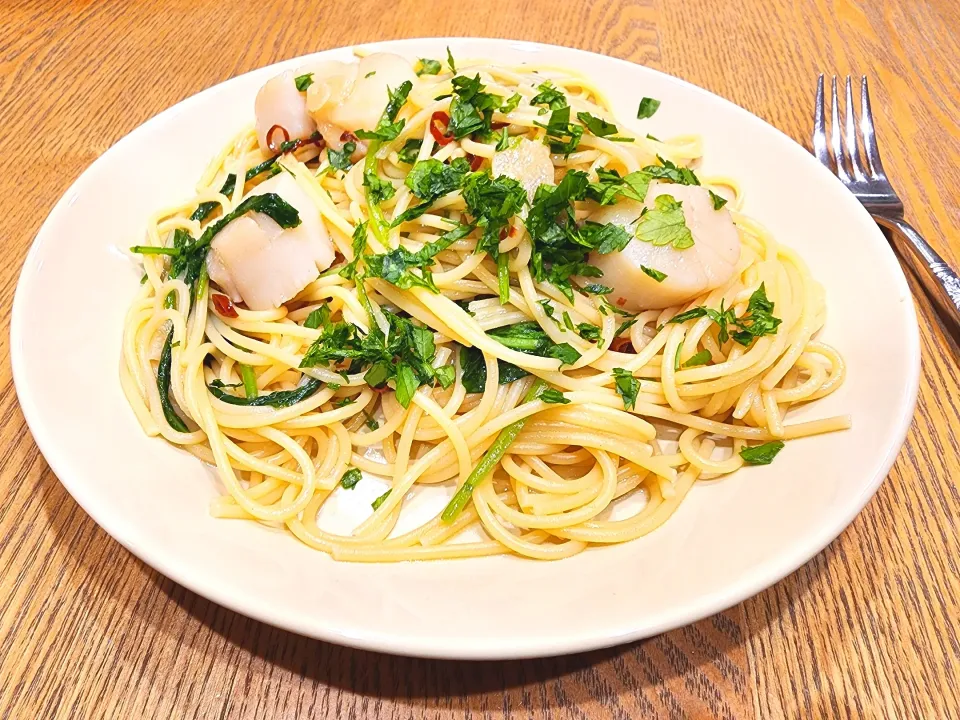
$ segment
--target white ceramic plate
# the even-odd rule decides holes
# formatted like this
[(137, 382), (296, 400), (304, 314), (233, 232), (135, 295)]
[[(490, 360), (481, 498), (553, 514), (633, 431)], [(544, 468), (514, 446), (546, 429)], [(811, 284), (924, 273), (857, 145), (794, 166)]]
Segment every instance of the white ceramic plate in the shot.
[[(487, 39), (430, 39), (380, 43), (375, 47), (411, 57), (442, 57), (448, 44), (456, 57), (551, 63), (583, 70), (612, 98), (620, 121), (659, 136), (700, 132), (705, 142), (704, 170), (738, 176), (746, 194), (746, 211), (768, 226), (780, 241), (798, 250), (827, 290), (830, 317), (821, 338), (841, 349), (850, 367), (843, 389), (794, 415), (792, 419), (852, 413), (853, 430), (789, 443), (771, 467), (745, 469), (719, 482), (697, 486), (669, 523), (649, 536), (623, 545), (594, 549), (554, 564), (508, 557), (384, 565), (340, 564), (283, 534), (252, 523), (212, 519), (206, 509), (216, 490), (212, 473), (191, 456), (143, 434), (122, 393), (118, 379), (122, 320), (140, 278), (125, 249), (141, 238), (148, 213), (188, 196), (210, 157), (253, 116), (254, 94), (265, 80), (302, 58), (257, 70), (189, 98), (144, 124), (110, 149), (81, 176), (51, 212), (25, 261), (14, 303), (11, 348), (16, 387), (27, 422), (51, 467), (75, 499), (108, 533), (151, 566), (190, 589), (243, 614), (311, 637), (393, 653), (454, 658), (502, 658), (559, 654), (607, 646), (659, 633), (729, 607), (789, 574), (838, 535), (872, 496), (894, 462), (913, 415), (919, 376), (918, 330), (911, 295), (896, 259), (870, 217), (840, 183), (797, 144), (743, 109), (675, 78), (626, 62), (567, 48)], [(642, 124), (630, 121), (643, 94), (663, 100), (658, 115)], [(318, 54), (348, 60), (350, 48)]]

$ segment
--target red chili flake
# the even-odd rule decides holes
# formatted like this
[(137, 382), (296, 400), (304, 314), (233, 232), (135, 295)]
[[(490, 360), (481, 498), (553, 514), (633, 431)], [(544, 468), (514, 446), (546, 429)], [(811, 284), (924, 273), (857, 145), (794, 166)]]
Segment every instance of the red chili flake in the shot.
[(626, 300), (622, 297), (621, 297), (616, 300), (616, 304), (621, 307), (625, 305)]
[(440, 146), (445, 146), (454, 139), (448, 131), (450, 119), (449, 115), (442, 111), (437, 111), (432, 114), (429, 125), (431, 134), (435, 140)]
[(211, 297), (215, 309), (220, 316), (231, 318), (237, 318), (238, 314), (231, 299), (227, 296), (222, 294), (212, 294)]
[(290, 138), (289, 133), (284, 127), (278, 124), (274, 124), (266, 133), (266, 141), (268, 148), (275, 153), (280, 153), (280, 145), (274, 143), (274, 134), (278, 131), (282, 133), (283, 137), (283, 143), (289, 142)]
[(476, 172), (481, 166), (483, 161), (482, 157), (473, 155), (469, 153), (466, 154), (466, 158), (470, 163), (470, 167), (471, 171)]
[(359, 141), (356, 135), (349, 131), (345, 131), (341, 134), (340, 141), (344, 143), (349, 142), (358, 143)]

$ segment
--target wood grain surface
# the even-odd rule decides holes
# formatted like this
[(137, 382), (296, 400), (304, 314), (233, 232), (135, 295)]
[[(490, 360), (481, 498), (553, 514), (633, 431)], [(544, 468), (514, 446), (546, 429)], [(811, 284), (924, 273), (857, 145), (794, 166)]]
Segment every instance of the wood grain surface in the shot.
[(870, 73), (886, 168), (906, 201), (908, 217), (955, 267), (960, 261), (960, 3), (954, 0), (765, 0), (725, 3), (708, 0), (596, 0), (476, 0), (472, 3), (358, 0), (299, 3), (280, 0), (35, 1), (0, 0), (0, 234), (6, 259), (0, 268), (0, 500), (0, 718), (580, 718), (960, 718), (960, 491), (958, 348), (923, 296), (918, 296), (924, 369), (916, 419), (898, 462), (878, 494), (836, 542), (787, 580), (724, 613), (644, 642), (591, 654), (523, 662), (475, 663), (410, 660), (345, 649), (279, 631), (213, 605), (148, 569), (100, 530), (66, 493), (38, 452), (18, 407), (9, 366), (9, 310), (22, 258), (47, 212), (82, 170), (113, 143), (157, 112), (210, 85), (270, 62), (330, 47), (407, 36), (472, 35), (519, 38), (581, 47), (662, 69), (731, 99), (806, 144), (817, 72)]

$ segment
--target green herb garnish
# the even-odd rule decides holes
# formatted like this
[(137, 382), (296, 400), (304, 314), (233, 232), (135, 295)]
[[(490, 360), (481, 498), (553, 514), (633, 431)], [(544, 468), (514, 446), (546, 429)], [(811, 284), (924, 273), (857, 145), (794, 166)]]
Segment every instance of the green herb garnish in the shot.
[(643, 97), (639, 104), (637, 115), (637, 119), (645, 119), (654, 115), (661, 105), (661, 101), (647, 97)]
[(666, 194), (655, 197), (654, 208), (646, 210), (639, 219), (634, 233), (637, 239), (658, 246), (671, 245), (677, 249), (685, 249), (693, 246), (694, 240), (691, 232), (686, 224), (682, 208), (682, 203), (677, 201), (673, 196)]
[(747, 465), (767, 465), (771, 463), (776, 456), (784, 448), (784, 442), (778, 440), (751, 447), (744, 447), (739, 453)]

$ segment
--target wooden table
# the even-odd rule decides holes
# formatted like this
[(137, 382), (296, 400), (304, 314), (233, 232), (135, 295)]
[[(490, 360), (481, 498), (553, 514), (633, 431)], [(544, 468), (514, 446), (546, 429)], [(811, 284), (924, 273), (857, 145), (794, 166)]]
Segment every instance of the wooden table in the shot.
[[(960, 705), (960, 584), (958, 417), (958, 352), (923, 298), (919, 300), (924, 370), (916, 420), (895, 468), (877, 496), (838, 540), (798, 572), (755, 598), (695, 625), (637, 644), (583, 655), (526, 662), (474, 663), (410, 660), (341, 648), (279, 631), (220, 608), (181, 588), (142, 564), (99, 529), (63, 489), (38, 452), (17, 405), (9, 366), (8, 313), (2, 313), (0, 428), (0, 718), (382, 718), (503, 716), (592, 718), (954, 718)], [(264, 64), (324, 48), (394, 37), (468, 34), (515, 37), (582, 47), (666, 70), (734, 101), (806, 143), (816, 72), (868, 72), (872, 77), (886, 167), (906, 201), (908, 217), (954, 266), (960, 265), (960, 5), (954, 0), (748, 0), (744, 3), (667, 0), (568, 2), (557, 0), (480, 0), (470, 3), (358, 0), (297, 3), (280, 0), (162, 0), (151, 7), (120, 1), (5, 2), (0, 19), (0, 232), (9, 259), (0, 271), (1, 305), (10, 308), (20, 264), (46, 213), (82, 170), (113, 143), (158, 111), (210, 85)]]

